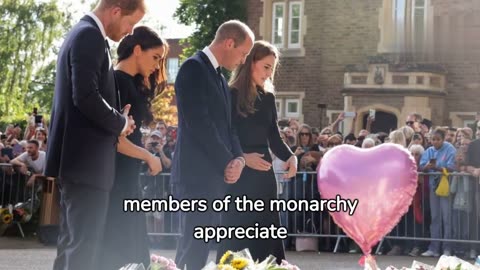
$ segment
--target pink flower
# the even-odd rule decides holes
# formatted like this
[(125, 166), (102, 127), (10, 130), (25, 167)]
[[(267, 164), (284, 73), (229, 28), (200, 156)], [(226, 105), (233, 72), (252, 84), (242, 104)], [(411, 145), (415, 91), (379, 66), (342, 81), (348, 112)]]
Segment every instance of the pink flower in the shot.
[(282, 262), (280, 266), (285, 267), (286, 267), (287, 270), (300, 270), (300, 268), (295, 265), (290, 264), (288, 261), (284, 260), (282, 260)]
[(169, 263), (169, 259), (160, 256), (158, 259), (158, 263), (162, 266), (167, 266)]
[(171, 259), (166, 258), (161, 256), (155, 255), (151, 255), (151, 269), (160, 270), (179, 270), (176, 266), (175, 262)]

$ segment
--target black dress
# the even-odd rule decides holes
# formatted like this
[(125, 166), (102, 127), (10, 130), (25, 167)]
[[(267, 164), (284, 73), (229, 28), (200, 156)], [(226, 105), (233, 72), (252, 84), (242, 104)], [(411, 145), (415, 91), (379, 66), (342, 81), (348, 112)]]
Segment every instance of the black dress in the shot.
[[(232, 89), (232, 121), (238, 135), (244, 153), (250, 153), (254, 152), (264, 154), (263, 158), (269, 162), (273, 162), (269, 151), (269, 147), (274, 154), (282, 160), (287, 161), (293, 154), (287, 145), (282, 141), (277, 124), (277, 119), (274, 94), (258, 89), (258, 97), (255, 102), (255, 113), (242, 118), (236, 111), (236, 106), (238, 90)], [(273, 168), (268, 171), (257, 171), (245, 166), (239, 180), (228, 188), (227, 194), (232, 195), (232, 202), (237, 197), (245, 195), (251, 200), (262, 199), (265, 203), (265, 212), (240, 212), (236, 211), (234, 204), (230, 205), (230, 211), (222, 214), (222, 225), (228, 227), (254, 227), (256, 222), (261, 227), (270, 227), (273, 223), (278, 229), (280, 225), (280, 217), (278, 212), (269, 212), (269, 201), (277, 198), (277, 186)], [(228, 250), (239, 251), (245, 248), (249, 249), (254, 260), (262, 261), (269, 255), (275, 256), (279, 264), (285, 257), (282, 239), (252, 239), (226, 239), (220, 243), (217, 254), (217, 260)]]
[[(139, 177), (141, 161), (137, 159), (131, 158), (117, 152), (116, 161), (116, 174), (114, 184), (110, 194), (110, 199), (103, 245), (101, 260), (103, 264), (102, 270), (117, 270), (126, 264), (131, 263), (143, 263), (146, 269), (150, 263), (149, 245), (146, 223), (146, 216), (144, 212), (123, 212), (123, 199), (142, 199)], [(145, 118), (145, 114), (147, 106), (146, 98), (139, 91), (135, 85), (134, 77), (118, 69), (115, 74), (119, 89), (122, 108), (127, 104), (132, 104), (130, 113), (138, 127)], [(134, 132), (127, 137), (131, 142), (138, 146), (143, 147), (141, 141), (142, 135), (139, 128), (136, 128)]]

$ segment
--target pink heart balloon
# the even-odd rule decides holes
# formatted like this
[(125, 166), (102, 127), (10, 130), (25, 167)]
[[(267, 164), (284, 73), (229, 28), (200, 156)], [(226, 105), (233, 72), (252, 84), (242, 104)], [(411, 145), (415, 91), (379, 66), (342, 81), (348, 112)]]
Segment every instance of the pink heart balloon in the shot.
[(338, 194), (342, 199), (359, 200), (356, 210), (351, 217), (348, 212), (329, 212), (336, 224), (351, 238), (359, 245), (365, 255), (370, 254), (372, 246), (379, 242), (386, 234), (390, 232), (408, 210), (417, 187), (417, 167), (413, 156), (405, 149), (399, 145), (387, 143), (370, 149), (363, 149), (348, 145), (342, 145), (329, 150), (322, 159), (318, 172), (318, 186), (322, 199), (335, 199)]

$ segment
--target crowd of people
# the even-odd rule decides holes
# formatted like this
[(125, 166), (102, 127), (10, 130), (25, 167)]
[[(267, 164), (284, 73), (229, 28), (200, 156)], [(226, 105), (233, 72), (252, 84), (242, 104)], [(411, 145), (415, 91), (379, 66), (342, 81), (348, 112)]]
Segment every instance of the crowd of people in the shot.
[[(314, 172), (324, 154), (332, 148), (344, 144), (352, 145), (363, 148), (368, 148), (385, 143), (396, 143), (409, 150), (415, 158), (419, 172), (442, 172), (443, 168), (451, 172), (463, 172), (470, 174), (450, 177), (450, 197), (441, 197), (434, 193), (439, 181), (439, 175), (420, 175), (418, 189), (409, 211), (393, 231), (392, 236), (429, 237), (437, 239), (456, 239), (473, 240), (478, 239), (477, 216), (478, 184), (472, 180), (480, 175), (480, 139), (480, 127), (474, 132), (470, 127), (433, 127), (431, 121), (416, 113), (408, 115), (404, 126), (387, 134), (386, 132), (371, 133), (370, 128), (375, 119), (369, 116), (366, 128), (354, 135), (353, 128), (346, 135), (338, 131), (339, 124), (346, 118), (342, 112), (332, 124), (321, 129), (294, 120), (278, 120), (279, 132), (282, 139), (297, 157), (299, 172), (295, 179), (285, 179), (283, 174), (277, 172), (278, 195), (284, 199), (301, 198), (321, 198), (313, 182), (315, 175), (304, 176), (302, 172), (307, 171)], [(44, 119), (38, 117), (36, 109), (29, 119), (27, 128), (23, 135), (19, 125), (9, 124), (1, 135), (0, 150), (0, 163), (11, 163), (13, 167), (1, 167), (5, 175), (18, 174), (27, 177), (26, 186), (31, 186), (44, 170), (48, 136)], [(160, 159), (163, 168), (162, 173), (169, 174), (175, 149), (177, 130), (177, 126), (168, 126), (162, 119), (152, 124), (152, 128), (142, 128), (142, 143), (145, 149)], [(388, 255), (408, 254), (412, 256), (438, 256), (442, 252), (447, 255), (455, 251), (457, 255), (473, 258), (477, 255), (478, 245), (433, 241), (427, 246), (425, 241), (391, 240)], [(334, 233), (339, 231), (326, 215), (318, 213), (302, 213), (293, 217), (292, 213), (281, 213), (282, 223), (288, 227), (291, 233), (300, 232)], [(152, 197), (158, 194), (169, 194), (169, 179), (165, 176), (166, 184), (161, 191), (153, 189), (152, 182), (143, 182), (144, 196)], [(272, 154), (272, 164), (275, 171), (284, 171), (284, 162)], [(350, 252), (359, 252), (359, 248), (351, 242), (346, 250)], [(295, 243), (292, 238), (285, 242), (288, 248), (295, 249)], [(320, 248), (328, 249), (332, 247), (324, 243)]]
[[(392, 232), (391, 236), (423, 237), (435, 239), (451, 239), (478, 240), (478, 198), (478, 184), (475, 180), (480, 174), (480, 124), (474, 133), (470, 127), (434, 127), (429, 119), (425, 119), (419, 113), (412, 113), (408, 115), (403, 126), (390, 132), (371, 133), (370, 128), (376, 119), (369, 116), (367, 122), (366, 129), (360, 130), (358, 134), (353, 134), (353, 127), (347, 135), (338, 131), (339, 123), (346, 118), (342, 112), (333, 123), (321, 130), (294, 120), (280, 120), (279, 125), (283, 141), (290, 146), (292, 151), (297, 155), (299, 172), (294, 180), (284, 179), (281, 173), (276, 175), (279, 186), (279, 196), (288, 199), (307, 197), (320, 198), (315, 182), (316, 178), (314, 174), (302, 174), (303, 171), (316, 171), (323, 155), (332, 148), (346, 143), (364, 149), (387, 143), (395, 143), (409, 150), (416, 161), (419, 174), (418, 188), (409, 211)], [(478, 247), (473, 244), (460, 244), (449, 242), (433, 241), (427, 246), (425, 241), (392, 240), (386, 253), (389, 255), (438, 256), (442, 253), (448, 255), (455, 252), (457, 256), (476, 258)], [(285, 212), (281, 221), (290, 228), (291, 233), (300, 232), (334, 234), (340, 232), (326, 214), (312, 213), (290, 213), (290, 219)], [(448, 197), (438, 196), (435, 192), (444, 168), (449, 172), (466, 173), (462, 175), (450, 176), (450, 193)], [(353, 253), (361, 251), (356, 245), (350, 243), (346, 250)], [(275, 170), (282, 171), (282, 162), (274, 158), (273, 162)], [(287, 246), (294, 248), (294, 241), (286, 241)], [(326, 244), (321, 244), (320, 248), (331, 249), (332, 247)]]
[[(419, 173), (418, 188), (408, 213), (391, 233), (400, 236), (425, 237), (435, 239), (459, 239), (478, 240), (477, 183), (471, 179), (480, 176), (480, 142), (480, 128), (474, 133), (471, 128), (434, 127), (431, 121), (416, 113), (409, 114), (403, 126), (394, 131), (372, 133), (371, 128), (375, 121), (374, 115), (368, 117), (366, 128), (355, 134), (353, 125), (348, 133), (339, 132), (340, 123), (345, 120), (346, 113), (342, 113), (328, 127), (316, 128), (295, 120), (277, 120), (273, 80), (280, 54), (275, 46), (265, 41), (257, 40), (249, 27), (240, 21), (227, 21), (220, 26), (212, 43), (184, 62), (178, 73), (175, 84), (178, 112), (178, 128), (153, 119), (151, 104), (154, 97), (166, 87), (165, 60), (170, 47), (153, 29), (145, 26), (133, 27), (145, 14), (146, 8), (142, 0), (133, 1), (133, 5), (123, 6), (123, 2), (101, 0), (93, 11), (85, 15), (66, 36), (58, 57), (54, 98), (49, 131), (42, 116), (35, 109), (30, 117), (24, 135), (19, 125), (9, 125), (2, 136), (0, 162), (14, 165), (2, 167), (6, 175), (18, 174), (28, 176), (27, 186), (36, 184), (38, 178), (44, 175), (55, 179), (60, 195), (60, 231), (54, 269), (115, 269), (133, 261), (148, 264), (150, 260), (145, 212), (127, 213), (121, 207), (124, 199), (170, 193), (164, 190), (153, 190), (153, 195), (144, 191), (153, 189), (149, 182), (136, 181), (141, 173), (154, 176), (160, 172), (171, 173), (170, 186), (176, 186), (178, 199), (219, 199), (228, 195), (268, 201), (280, 197), (287, 199), (320, 199), (315, 174), (325, 153), (343, 144), (364, 148), (371, 148), (384, 143), (397, 144), (409, 150), (415, 158)], [(262, 213), (237, 211), (232, 207), (222, 215), (213, 211), (180, 213), (178, 226), (181, 230), (175, 261), (180, 268), (199, 269), (205, 265), (208, 255), (207, 245), (192, 235), (194, 228), (221, 225), (237, 228), (257, 226), (286, 226), (291, 233), (341, 234), (327, 213)], [(300, 249), (295, 238), (289, 237), (285, 242), (280, 239), (228, 239), (219, 244), (217, 259), (227, 250), (250, 249), (253, 258), (261, 260), (272, 253), (280, 264), (285, 257), (284, 247)], [(420, 242), (395, 240), (390, 243), (389, 255), (404, 254), (430, 256), (449, 255), (453, 252), (472, 258), (476, 256), (477, 245), (432, 241), (427, 248)], [(466, 172), (452, 177), (448, 196), (439, 196), (435, 192), (443, 172)], [(113, 68), (106, 37), (119, 42), (117, 63)], [(228, 84), (222, 73), (222, 68), (234, 72)], [(355, 253), (359, 249), (350, 241), (347, 250)], [(330, 249), (327, 243), (320, 243), (320, 248)]]

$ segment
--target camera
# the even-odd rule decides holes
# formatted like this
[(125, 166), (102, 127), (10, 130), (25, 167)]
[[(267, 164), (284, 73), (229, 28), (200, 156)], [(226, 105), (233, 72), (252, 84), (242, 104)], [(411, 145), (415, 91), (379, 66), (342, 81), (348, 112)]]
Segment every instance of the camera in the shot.
[(159, 143), (157, 142), (152, 142), (151, 141), (150, 146), (154, 147), (158, 146)]

